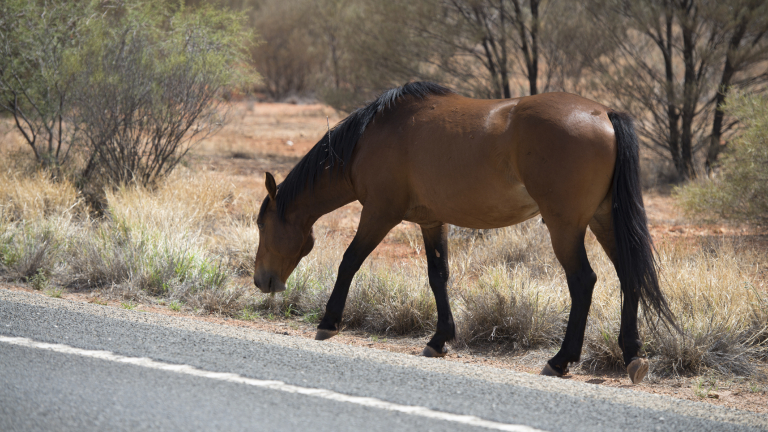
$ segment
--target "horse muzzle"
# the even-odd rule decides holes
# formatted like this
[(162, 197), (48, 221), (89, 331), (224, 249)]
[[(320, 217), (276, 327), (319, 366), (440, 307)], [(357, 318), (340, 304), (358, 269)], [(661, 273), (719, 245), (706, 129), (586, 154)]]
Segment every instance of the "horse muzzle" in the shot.
[(279, 277), (273, 274), (267, 273), (262, 273), (254, 276), (254, 282), (256, 287), (260, 289), (264, 293), (273, 293), (285, 291), (286, 287)]

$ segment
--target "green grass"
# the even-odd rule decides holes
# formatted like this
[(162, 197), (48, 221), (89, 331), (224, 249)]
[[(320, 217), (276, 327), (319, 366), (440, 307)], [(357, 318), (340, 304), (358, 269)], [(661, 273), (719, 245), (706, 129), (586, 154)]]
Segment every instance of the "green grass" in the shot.
[(55, 298), (61, 298), (62, 296), (63, 290), (59, 289), (50, 289), (43, 292), (50, 297)]
[(703, 399), (708, 397), (714, 392), (718, 391), (719, 387), (717, 379), (713, 375), (708, 377), (699, 377), (696, 381), (696, 385), (694, 389), (694, 394), (698, 397)]
[(242, 320), (251, 321), (255, 320), (259, 318), (260, 318), (260, 314), (251, 307), (247, 307), (242, 310), (242, 312), (236, 317)]
[(30, 285), (36, 290), (42, 290), (48, 287), (49, 283), (49, 278), (46, 273), (43, 269), (38, 269), (37, 273), (29, 279)]

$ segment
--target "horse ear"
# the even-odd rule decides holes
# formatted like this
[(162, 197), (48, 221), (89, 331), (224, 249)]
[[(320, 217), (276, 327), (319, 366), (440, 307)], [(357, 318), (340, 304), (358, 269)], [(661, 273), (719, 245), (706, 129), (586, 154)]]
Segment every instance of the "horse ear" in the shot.
[(274, 200), (277, 192), (277, 188), (275, 180), (273, 176), (268, 172), (266, 172), (265, 185), (269, 195), (270, 199)]

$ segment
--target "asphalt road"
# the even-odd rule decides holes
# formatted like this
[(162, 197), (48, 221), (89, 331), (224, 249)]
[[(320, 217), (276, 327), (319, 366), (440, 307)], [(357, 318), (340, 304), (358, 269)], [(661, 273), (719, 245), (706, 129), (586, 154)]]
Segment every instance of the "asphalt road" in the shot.
[(638, 392), (457, 363), (279, 335), (249, 329), (83, 303), (0, 289), (0, 431), (73, 430), (246, 430), (381, 431), (404, 430), (434, 431), (491, 430), (596, 431), (618, 430), (711, 431), (768, 430), (768, 416)]

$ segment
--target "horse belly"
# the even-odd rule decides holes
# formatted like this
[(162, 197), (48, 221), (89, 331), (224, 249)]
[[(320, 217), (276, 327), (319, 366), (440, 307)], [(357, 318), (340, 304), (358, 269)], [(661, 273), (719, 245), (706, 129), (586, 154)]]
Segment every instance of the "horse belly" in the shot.
[(522, 222), (540, 213), (538, 206), (531, 197), (523, 184), (505, 173), (492, 169), (478, 171), (459, 169), (450, 170), (448, 166), (443, 165), (440, 175), (428, 175), (416, 176), (412, 185), (414, 191), (411, 202), (411, 208), (405, 219), (417, 223), (441, 222), (474, 229), (486, 229), (504, 227)]

